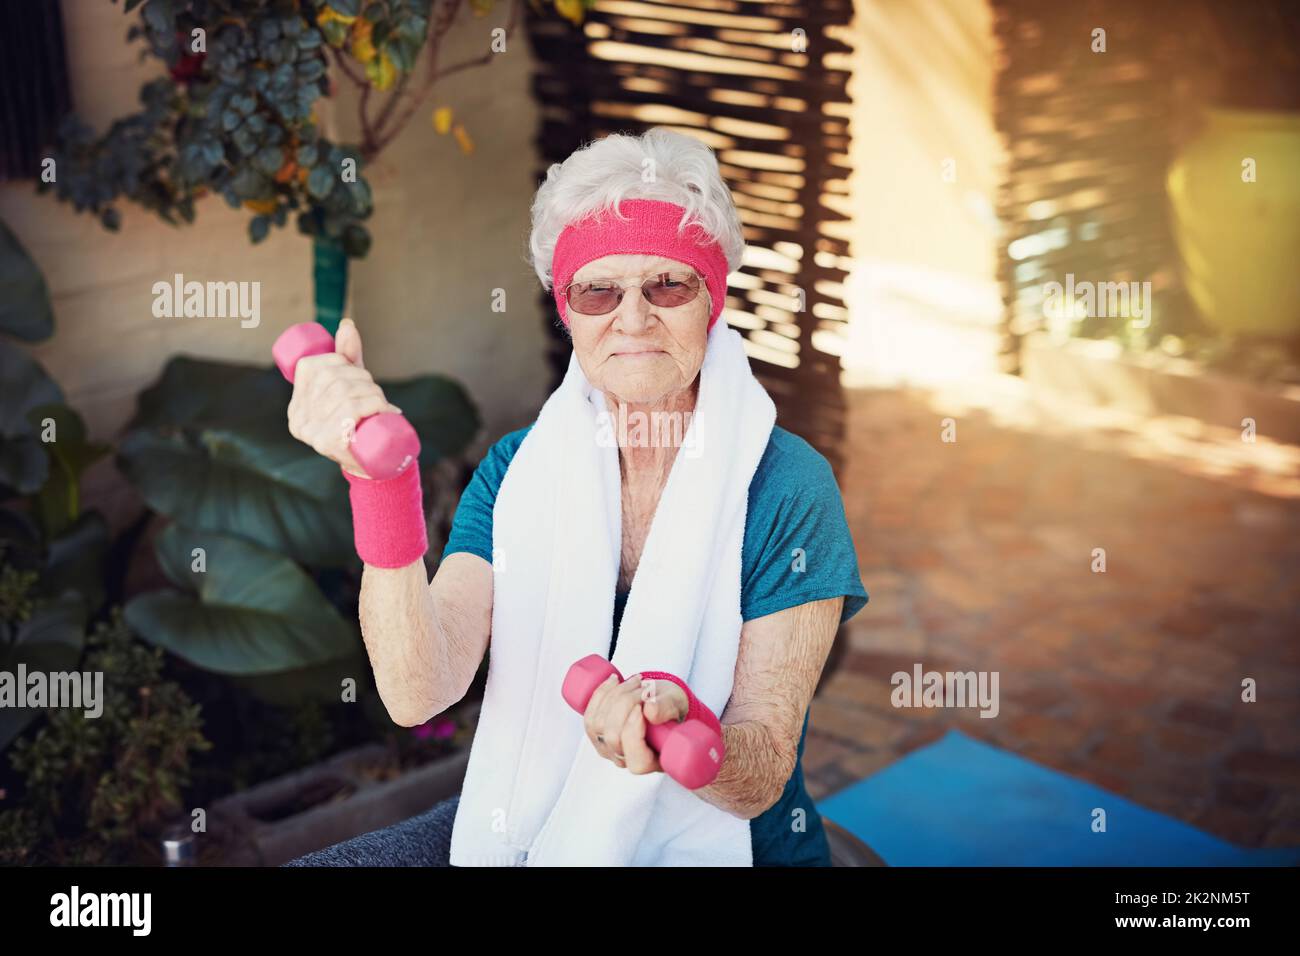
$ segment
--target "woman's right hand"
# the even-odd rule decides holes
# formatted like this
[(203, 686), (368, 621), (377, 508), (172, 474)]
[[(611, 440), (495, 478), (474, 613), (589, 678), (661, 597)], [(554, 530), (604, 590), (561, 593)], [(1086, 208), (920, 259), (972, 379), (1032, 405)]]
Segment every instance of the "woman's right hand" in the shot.
[(301, 358), (295, 366), (293, 392), (288, 408), (288, 425), (290, 434), (354, 475), (370, 478), (352, 455), (351, 441), (356, 425), (369, 416), (384, 412), (402, 413), (400, 409), (390, 403), (363, 364), (361, 339), (354, 322), (346, 317), (339, 325), (335, 338), (335, 352)]

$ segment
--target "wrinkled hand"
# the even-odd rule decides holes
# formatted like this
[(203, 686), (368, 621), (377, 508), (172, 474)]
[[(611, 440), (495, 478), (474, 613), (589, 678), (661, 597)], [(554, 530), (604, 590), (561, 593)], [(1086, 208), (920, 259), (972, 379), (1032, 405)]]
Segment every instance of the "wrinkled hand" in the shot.
[(584, 714), (584, 727), (588, 738), (601, 756), (634, 774), (645, 774), (663, 771), (657, 755), (645, 740), (647, 724), (659, 724), (674, 720), (684, 720), (689, 708), (689, 702), (683, 690), (671, 681), (659, 679), (643, 680), (638, 673), (621, 682), (613, 674), (595, 690)]
[(351, 441), (356, 425), (369, 416), (384, 412), (400, 413), (400, 409), (390, 403), (363, 364), (361, 338), (354, 322), (349, 318), (342, 320), (335, 336), (335, 352), (301, 358), (295, 368), (293, 392), (288, 408), (288, 429), (291, 435), (355, 475), (369, 477), (352, 455)]

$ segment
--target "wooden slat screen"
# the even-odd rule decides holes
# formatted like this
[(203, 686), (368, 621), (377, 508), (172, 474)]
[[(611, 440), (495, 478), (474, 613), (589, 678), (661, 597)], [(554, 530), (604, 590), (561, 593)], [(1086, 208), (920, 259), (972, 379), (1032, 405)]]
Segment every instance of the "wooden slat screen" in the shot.
[[(1180, 140), (1185, 138), (1192, 105), (1204, 96), (1196, 70), (1204, 55), (1194, 30), (1177, 27), (1187, 20), (1188, 5), (1175, 0), (1091, 0), (1068, 4), (1047, 4), (1034, 0), (991, 0), (1000, 61), (996, 80), (995, 121), (1006, 148), (1008, 163), (998, 196), (997, 212), (1005, 230), (998, 269), (1005, 305), (1002, 352), (1004, 370), (1018, 373), (1020, 341), (1027, 333), (1046, 327), (1040, 300), (1044, 285), (1073, 273), (1078, 281), (1110, 282), (1151, 281), (1158, 328), (1177, 333), (1193, 317), (1180, 278), (1165, 189), (1165, 176)], [(1101, 338), (1116, 331), (1123, 319), (1100, 317), (1086, 319), (1074, 334)], [(1106, 53), (1092, 52), (1092, 30), (1106, 29)]]
[(30, 0), (0, 0), (0, 117), (0, 182), (36, 178), (41, 174), (41, 162), (54, 139), (57, 128), (71, 107), (60, 7), (57, 2), (34, 2)]

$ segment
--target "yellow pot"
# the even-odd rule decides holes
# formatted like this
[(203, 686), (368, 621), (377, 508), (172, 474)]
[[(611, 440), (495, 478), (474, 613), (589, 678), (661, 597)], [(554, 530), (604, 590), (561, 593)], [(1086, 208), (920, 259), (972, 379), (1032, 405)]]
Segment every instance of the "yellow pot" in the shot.
[[(1167, 185), (1172, 208), (1175, 238), (1181, 251), (1186, 287), (1206, 323), (1225, 332), (1274, 336), (1300, 335), (1300, 113), (1262, 110), (1210, 109), (1206, 127), (1169, 169)], [(1253, 161), (1254, 182), (1250, 181), (1249, 159)]]

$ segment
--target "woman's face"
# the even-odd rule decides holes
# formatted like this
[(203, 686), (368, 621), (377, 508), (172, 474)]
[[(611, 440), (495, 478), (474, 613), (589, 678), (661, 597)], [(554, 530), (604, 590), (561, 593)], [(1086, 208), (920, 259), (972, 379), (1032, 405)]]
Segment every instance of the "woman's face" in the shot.
[(595, 259), (578, 270), (571, 281), (613, 280), (627, 289), (615, 311), (602, 315), (585, 315), (568, 308), (570, 333), (580, 366), (592, 385), (606, 394), (625, 403), (653, 403), (692, 385), (701, 367), (706, 348), (710, 301), (701, 277), (699, 294), (692, 301), (677, 307), (655, 307), (644, 298), (639, 283), (665, 272), (694, 273), (692, 267), (675, 260), (647, 254), (617, 254)]

